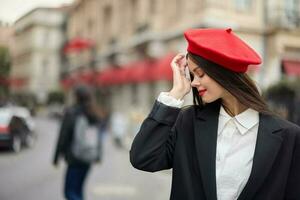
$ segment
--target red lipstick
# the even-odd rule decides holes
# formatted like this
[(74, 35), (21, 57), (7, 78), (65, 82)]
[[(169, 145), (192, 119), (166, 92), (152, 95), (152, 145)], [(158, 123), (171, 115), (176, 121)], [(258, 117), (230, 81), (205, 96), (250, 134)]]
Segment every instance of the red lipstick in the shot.
[(199, 95), (202, 96), (204, 95), (207, 90), (205, 89), (201, 90), (199, 90)]

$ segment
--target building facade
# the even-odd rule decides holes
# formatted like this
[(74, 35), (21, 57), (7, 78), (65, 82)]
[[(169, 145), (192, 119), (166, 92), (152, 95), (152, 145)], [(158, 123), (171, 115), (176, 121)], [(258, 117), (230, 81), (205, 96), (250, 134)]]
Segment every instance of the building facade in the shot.
[[(299, 1), (289, 0), (269, 0), (265, 1), (255, 0), (226, 0), (222, 1), (212, 0), (191, 0), (187, 2), (182, 0), (78, 0), (74, 5), (67, 22), (67, 36), (69, 40), (76, 37), (80, 37), (92, 40), (95, 46), (88, 48), (67, 55), (68, 59), (68, 68), (67, 73), (72, 74), (91, 69), (95, 70), (99, 73), (104, 72), (110, 67), (124, 68), (135, 61), (151, 59), (158, 60), (170, 53), (186, 52), (186, 43), (183, 37), (184, 30), (191, 28), (225, 28), (230, 27), (262, 56), (263, 62), (258, 68), (252, 68), (249, 72), (260, 88), (264, 89), (286, 76), (299, 76), (288, 62), (299, 63), (298, 59), (300, 56)], [(119, 111), (128, 112), (131, 108), (140, 110), (144, 113), (148, 112), (160, 91), (169, 91), (172, 84), (171, 80), (162, 78), (161, 80), (134, 82), (107, 85), (95, 84), (96, 88), (107, 91), (103, 97), (107, 99), (105, 105), (109, 107), (111, 111)], [(191, 104), (191, 95), (187, 95), (186, 104)]]
[(267, 86), (279, 80), (287, 77), (290, 78), (295, 78), (300, 77), (300, 2), (297, 0), (287, 0), (283, 1), (269, 0), (266, 2), (265, 29), (265, 53), (266, 57), (262, 73), (264, 77), (268, 76), (263, 83), (263, 84)]
[(40, 103), (45, 103), (50, 92), (59, 89), (60, 71), (62, 67), (61, 51), (65, 40), (64, 28), (66, 16), (64, 9), (48, 8), (36, 8), (23, 16), (15, 22), (14, 26), (15, 28), (15, 53), (13, 59), (13, 63), (11, 71), (11, 78), (14, 84), (11, 85), (11, 92), (13, 95), (22, 94), (30, 94)]
[(10, 49), (11, 53), (13, 51), (14, 43), (14, 36), (13, 38), (14, 31), (13, 27), (10, 24), (6, 23), (0, 21), (0, 46), (6, 47)]

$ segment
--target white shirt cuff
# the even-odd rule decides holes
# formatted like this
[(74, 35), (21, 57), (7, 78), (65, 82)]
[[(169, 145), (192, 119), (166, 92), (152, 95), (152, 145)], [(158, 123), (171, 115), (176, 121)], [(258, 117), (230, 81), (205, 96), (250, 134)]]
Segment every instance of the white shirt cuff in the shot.
[(157, 100), (158, 101), (161, 103), (165, 104), (165, 105), (173, 107), (180, 108), (183, 106), (184, 100), (179, 100), (171, 96), (170, 96), (168, 92), (161, 92), (158, 97)]

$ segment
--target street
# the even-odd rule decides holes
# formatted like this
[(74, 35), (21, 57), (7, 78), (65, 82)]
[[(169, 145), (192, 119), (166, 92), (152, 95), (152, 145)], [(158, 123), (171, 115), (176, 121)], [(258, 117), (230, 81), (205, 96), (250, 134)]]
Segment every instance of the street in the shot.
[[(23, 149), (20, 153), (16, 154), (6, 150), (0, 150), (0, 175), (1, 179), (0, 186), (0, 200), (59, 200), (63, 199), (63, 192), (64, 162), (60, 162), (59, 166), (56, 169), (52, 164), (52, 158), (57, 137), (58, 125), (57, 121), (44, 118), (36, 118), (36, 131), (38, 138), (36, 143), (32, 149)], [(85, 195), (87, 200), (162, 200), (169, 199), (171, 178), (170, 174), (166, 172), (148, 173), (136, 170), (130, 165), (128, 150), (115, 148), (109, 136), (105, 137), (104, 156), (102, 164), (94, 165), (87, 180)]]

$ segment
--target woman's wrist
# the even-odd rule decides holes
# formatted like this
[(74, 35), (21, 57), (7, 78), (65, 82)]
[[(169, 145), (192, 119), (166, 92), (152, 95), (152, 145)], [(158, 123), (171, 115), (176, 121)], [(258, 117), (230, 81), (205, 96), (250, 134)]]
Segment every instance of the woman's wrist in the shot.
[(164, 104), (168, 106), (179, 108), (181, 108), (183, 106), (184, 100), (179, 100), (169, 95), (169, 92), (161, 92), (158, 97), (157, 100), (159, 102)]
[(171, 96), (178, 100), (182, 100), (184, 96), (185, 95), (177, 91), (172, 89), (169, 93), (169, 96)]

